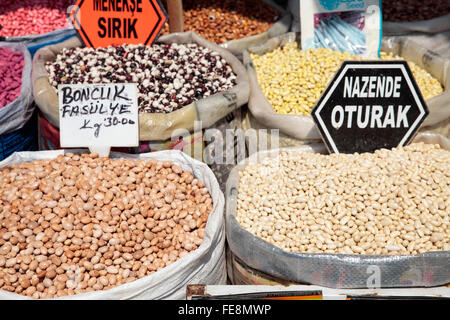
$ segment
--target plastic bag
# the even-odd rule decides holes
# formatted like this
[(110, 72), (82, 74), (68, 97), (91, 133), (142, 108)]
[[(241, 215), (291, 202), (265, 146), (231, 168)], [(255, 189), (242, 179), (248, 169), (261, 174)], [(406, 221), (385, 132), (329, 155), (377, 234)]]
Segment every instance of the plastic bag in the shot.
[[(171, 113), (162, 114), (139, 113), (139, 129), (141, 141), (163, 141), (171, 139), (172, 133), (178, 129), (188, 129), (191, 133), (194, 129), (194, 121), (201, 121), (204, 129), (209, 127), (236, 109), (247, 103), (249, 94), (248, 79), (245, 68), (239, 60), (231, 53), (215, 44), (208, 41), (191, 32), (176, 33), (160, 37), (157, 42), (162, 43), (195, 43), (219, 53), (230, 65), (237, 76), (237, 85), (230, 90), (219, 93), (193, 103)], [(45, 62), (54, 60), (59, 52), (64, 48), (70, 48), (82, 46), (81, 40), (76, 36), (59, 44), (46, 47), (39, 50), (33, 60), (33, 71), (32, 75), (34, 99), (39, 108), (52, 125), (59, 127), (58, 99), (56, 90), (50, 84), (48, 80), (48, 74), (45, 68)]]
[[(251, 92), (248, 105), (249, 110), (254, 118), (262, 125), (268, 128), (280, 129), (280, 133), (282, 133), (293, 138), (303, 140), (321, 140), (320, 135), (311, 116), (291, 115), (281, 115), (276, 113), (267, 99), (264, 95), (259, 86), (256, 73), (250, 58), (250, 53), (262, 55), (288, 43), (296, 42), (300, 42), (300, 34), (292, 33), (287, 34), (271, 39), (264, 44), (250, 49), (244, 53), (244, 63), (248, 71), (250, 90)], [(427, 71), (438, 80), (443, 85), (445, 89), (444, 93), (432, 99), (426, 101), (427, 105), (430, 110), (430, 114), (423, 123), (421, 130), (425, 132), (430, 131), (438, 133), (450, 138), (448, 125), (444, 125), (450, 116), (450, 60), (441, 57), (428, 50), (421, 47), (415, 42), (399, 37), (388, 37), (383, 39), (382, 46), (382, 51), (392, 52), (406, 59), (414, 62)]]
[(328, 48), (339, 51), (369, 57), (379, 57), (379, 52), (381, 45), (381, 0), (301, 0), (300, 5), (301, 28), (302, 38), (301, 44), (303, 49), (316, 48)]
[(38, 150), (37, 125), (36, 117), (34, 115), (21, 129), (7, 133), (7, 134), (0, 135), (0, 161), (1, 161), (12, 155), (14, 152), (29, 151), (34, 151)]
[(0, 109), (0, 135), (21, 129), (29, 120), (33, 114), (34, 108), (32, 104), (33, 100), (32, 91), (31, 73), (32, 69), (32, 62), (30, 54), (26, 47), (20, 43), (14, 43), (0, 42), (0, 46), (13, 50), (22, 54), (25, 62), (22, 74), (21, 92), (19, 97), (9, 104)]
[[(106, 291), (99, 291), (63, 297), (58, 299), (109, 300), (142, 299), (148, 300), (159, 299), (185, 299), (187, 284), (197, 284), (222, 285), (226, 284), (225, 236), (224, 223), (224, 196), (220, 189), (216, 178), (207, 165), (189, 157), (180, 151), (163, 151), (158, 152), (138, 155), (131, 155), (119, 153), (111, 153), (111, 158), (142, 159), (154, 159), (160, 161), (171, 161), (179, 165), (185, 170), (192, 172), (195, 177), (205, 184), (211, 195), (213, 202), (213, 208), (208, 218), (203, 242), (198, 249), (189, 253), (173, 263), (151, 275), (129, 283), (121, 285)], [(24, 152), (16, 153), (0, 163), (0, 168), (16, 163), (27, 162), (35, 160), (56, 158), (59, 154), (64, 154), (64, 151), (43, 151), (39, 152)], [(27, 299), (27, 297), (0, 290), (0, 299)], [(73, 150), (69, 152), (77, 152)]]
[[(247, 265), (266, 274), (292, 282), (311, 284), (334, 288), (367, 288), (367, 281), (370, 276), (369, 267), (374, 266), (380, 269), (380, 287), (423, 287), (443, 285), (450, 282), (450, 251), (432, 252), (414, 255), (400, 255), (396, 256), (376, 255), (353, 255), (320, 253), (316, 254), (301, 254), (289, 253), (261, 239), (254, 236), (249, 232), (241, 228), (235, 218), (235, 214), (237, 202), (239, 178), (238, 173), (249, 163), (257, 163), (266, 158), (275, 158), (281, 150), (300, 150), (306, 152), (314, 152), (327, 153), (325, 145), (321, 144), (265, 151), (260, 152), (241, 162), (231, 173), (227, 182), (226, 193), (226, 224), (227, 242), (232, 252)], [(450, 140), (439, 135), (429, 134), (421, 134), (416, 137), (414, 142), (420, 142), (437, 144), (450, 151)]]
[(228, 50), (238, 57), (242, 59), (242, 55), (245, 50), (253, 46), (263, 43), (269, 39), (283, 34), (289, 31), (291, 26), (292, 21), (292, 17), (285, 9), (281, 7), (277, 4), (270, 0), (261, 0), (270, 5), (278, 10), (282, 14), (282, 18), (277, 21), (269, 30), (263, 33), (256, 35), (236, 40), (232, 40), (220, 45), (222, 47)]

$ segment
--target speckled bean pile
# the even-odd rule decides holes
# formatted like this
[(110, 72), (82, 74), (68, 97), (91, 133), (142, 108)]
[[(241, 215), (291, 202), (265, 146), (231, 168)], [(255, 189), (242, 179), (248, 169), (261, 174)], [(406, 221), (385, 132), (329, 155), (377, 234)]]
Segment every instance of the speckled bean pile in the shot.
[(2, 0), (0, 6), (0, 36), (13, 37), (29, 35), (38, 35), (54, 31), (60, 29), (68, 27), (69, 23), (67, 17), (67, 8), (76, 2), (72, 0)]
[(66, 154), (51, 160), (39, 160), (14, 165), (0, 170), (0, 289), (38, 299), (64, 296), (93, 291), (106, 290), (150, 275), (179, 259), (202, 244), (208, 216), (212, 209), (212, 200), (207, 188), (189, 172), (170, 162), (100, 158), (95, 154)]
[(133, 45), (114, 46), (96, 49), (86, 48), (64, 49), (57, 57), (56, 61), (46, 64), (50, 82), (56, 89), (59, 84), (98, 83), (137, 83), (139, 111), (150, 113), (169, 113), (198, 100), (232, 88), (236, 85), (236, 77), (230, 65), (217, 53), (196, 44), (173, 44), (155, 44), (151, 46)]
[(9, 104), (15, 100), (20, 96), (22, 79), (22, 75), (24, 66), (24, 59), (23, 55), (19, 52), (14, 51), (8, 48), (0, 47), (0, 108), (1, 108)]

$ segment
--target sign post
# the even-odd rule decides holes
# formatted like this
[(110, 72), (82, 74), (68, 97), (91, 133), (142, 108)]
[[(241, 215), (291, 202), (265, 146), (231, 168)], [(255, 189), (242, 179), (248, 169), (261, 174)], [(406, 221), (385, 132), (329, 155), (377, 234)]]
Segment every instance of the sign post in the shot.
[(159, 0), (130, 0), (126, 1), (118, 0), (77, 0), (70, 13), (69, 18), (82, 39), (86, 46), (95, 48), (100, 47), (106, 47), (111, 45), (134, 44), (152, 44), (157, 38), (163, 26), (167, 19), (167, 16)]
[(184, 20), (183, 9), (182, 0), (167, 0), (167, 7), (169, 18), (169, 23), (170, 31), (171, 33), (182, 32), (184, 31)]
[(378, 149), (385, 148), (390, 149), (395, 147), (407, 145), (413, 138), (415, 134), (429, 113), (428, 109), (406, 61), (345, 61), (336, 74), (312, 111), (312, 116), (328, 148), (331, 153), (355, 153), (372, 152)]

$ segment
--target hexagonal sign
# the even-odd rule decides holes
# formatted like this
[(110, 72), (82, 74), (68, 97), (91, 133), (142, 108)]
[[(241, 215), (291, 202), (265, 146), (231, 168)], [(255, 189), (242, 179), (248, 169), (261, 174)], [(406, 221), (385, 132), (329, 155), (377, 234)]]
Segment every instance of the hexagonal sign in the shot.
[(152, 44), (157, 38), (164, 24), (167, 20), (167, 16), (159, 0), (77, 0), (75, 5), (70, 10), (69, 18), (81, 37), (86, 46), (95, 48), (100, 47), (106, 47), (111, 45), (134, 44)]
[(378, 149), (385, 148), (389, 149), (408, 144), (411, 140), (429, 113), (428, 109), (414, 78), (406, 61), (345, 61), (332, 80), (312, 111), (312, 116), (330, 152), (335, 153), (373, 152)]

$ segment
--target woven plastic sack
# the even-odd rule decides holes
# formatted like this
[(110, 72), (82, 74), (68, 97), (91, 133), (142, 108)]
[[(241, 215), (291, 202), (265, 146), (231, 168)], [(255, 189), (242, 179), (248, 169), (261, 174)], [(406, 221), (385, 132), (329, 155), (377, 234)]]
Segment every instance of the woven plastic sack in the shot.
[(24, 61), (24, 67), (22, 73), (21, 93), (19, 97), (9, 104), (1, 108), (0, 109), (0, 135), (21, 129), (29, 120), (33, 114), (34, 108), (32, 104), (33, 100), (32, 91), (31, 73), (32, 67), (32, 62), (30, 54), (26, 47), (22, 44), (18, 43), (14, 43), (0, 42), (0, 47), (8, 48), (14, 51), (19, 52), (23, 55)]
[[(293, 138), (303, 140), (316, 140), (320, 141), (320, 135), (311, 116), (295, 115), (281, 115), (276, 113), (267, 99), (264, 95), (259, 86), (256, 73), (250, 58), (250, 53), (262, 55), (288, 43), (296, 42), (300, 43), (299, 39), (300, 35), (295, 33), (288, 33), (281, 36), (273, 38), (268, 41), (264, 44), (250, 49), (244, 53), (244, 63), (247, 67), (251, 92), (248, 105), (250, 111), (255, 119), (261, 124), (269, 128), (277, 128), (282, 133)], [(416, 63), (438, 79), (445, 89), (444, 93), (432, 99), (426, 101), (427, 105), (430, 110), (430, 114), (422, 126), (422, 130), (440, 133), (445, 136), (449, 137), (449, 129), (445, 123), (450, 116), (450, 60), (441, 57), (428, 50), (422, 48), (414, 42), (400, 37), (391, 37), (387, 38), (383, 38), (381, 51), (391, 52)]]
[(410, 41), (414, 41), (420, 46), (424, 48), (428, 49), (438, 54), (446, 59), (450, 59), (450, 29), (449, 31), (443, 32), (436, 34), (420, 34), (406, 35), (401, 37), (407, 37)]
[(72, 27), (59, 30), (40, 35), (31, 35), (15, 37), (2, 37), (3, 41), (15, 43), (21, 43), (25, 44), (30, 52), (31, 58), (42, 47), (54, 44), (59, 43), (72, 37), (77, 34), (76, 30)]
[[(137, 155), (131, 155), (119, 153), (111, 153), (111, 158), (139, 159), (144, 160), (154, 159), (158, 161), (171, 161), (179, 165), (185, 170), (189, 171), (206, 186), (210, 193), (213, 201), (213, 208), (208, 218), (203, 242), (198, 249), (191, 252), (173, 263), (151, 275), (132, 282), (118, 286), (109, 290), (92, 292), (59, 298), (60, 299), (95, 300), (124, 300), (128, 299), (145, 300), (163, 299), (168, 300), (180, 300), (186, 298), (186, 285), (191, 284), (224, 285), (227, 279), (226, 272), (224, 214), (224, 196), (219, 187), (217, 180), (207, 165), (196, 160), (179, 151), (163, 151), (159, 152)], [(56, 158), (65, 151), (55, 151), (25, 152), (16, 153), (0, 163), (0, 168), (13, 164), (35, 160)], [(27, 297), (0, 290), (0, 299), (27, 299)]]
[[(139, 154), (151, 152), (170, 150), (179, 150), (184, 152), (192, 157), (196, 157), (196, 151), (201, 155), (204, 147), (203, 136), (203, 131), (195, 132), (190, 135), (165, 141), (139, 141), (139, 145), (136, 147), (113, 147), (111, 151), (133, 154)], [(43, 151), (48, 150), (61, 150), (60, 141), (60, 134), (59, 129), (50, 124), (41, 113), (38, 117), (38, 126), (39, 150)]]
[[(237, 76), (237, 85), (231, 89), (197, 101), (178, 110), (165, 114), (161, 114), (139, 113), (139, 123), (140, 141), (163, 141), (171, 139), (172, 133), (178, 129), (185, 129), (193, 133), (194, 127), (194, 121), (202, 121), (202, 128), (205, 129), (213, 125), (219, 120), (248, 102), (249, 91), (248, 80), (245, 68), (239, 60), (231, 53), (215, 44), (204, 39), (192, 32), (185, 32), (162, 36), (158, 39), (157, 43), (195, 43), (219, 53), (230, 65)], [(50, 85), (45, 67), (46, 62), (55, 60), (57, 54), (64, 48), (71, 48), (83, 46), (81, 41), (78, 37), (74, 37), (61, 43), (40, 49), (36, 54), (33, 60), (33, 70), (32, 75), (34, 99), (39, 108), (49, 122), (59, 128), (58, 99), (56, 90)]]
[[(383, 255), (355, 255), (320, 253), (314, 254), (303, 254), (289, 253), (255, 236), (240, 227), (235, 217), (237, 201), (239, 172), (249, 163), (257, 163), (267, 158), (275, 158), (280, 151), (299, 150), (306, 152), (318, 152), (326, 154), (326, 147), (322, 143), (291, 148), (264, 151), (257, 153), (240, 163), (231, 173), (227, 182), (226, 193), (226, 222), (227, 242), (232, 252), (248, 266), (271, 276), (293, 282), (317, 285), (334, 288), (367, 288), (371, 267), (380, 268), (380, 288), (397, 287), (410, 287), (413, 283), (416, 288), (442, 285), (450, 283), (450, 251), (432, 252), (414, 255), (399, 255), (395, 256)], [(420, 142), (437, 144), (450, 151), (450, 140), (436, 134), (421, 134), (416, 137), (414, 142)]]
[(281, 35), (289, 31), (291, 26), (292, 20), (291, 14), (279, 5), (273, 1), (269, 0), (261, 0), (264, 2), (277, 9), (281, 13), (282, 17), (267, 31), (263, 33), (256, 35), (236, 40), (232, 40), (220, 45), (221, 47), (225, 48), (230, 51), (237, 56), (241, 58), (244, 51), (251, 47), (256, 45), (261, 44), (273, 37)]
[(383, 34), (388, 36), (397, 35), (401, 35), (419, 33), (435, 34), (446, 31), (450, 30), (450, 14), (448, 14), (443, 16), (427, 20), (421, 21), (401, 22), (397, 22), (383, 21)]

